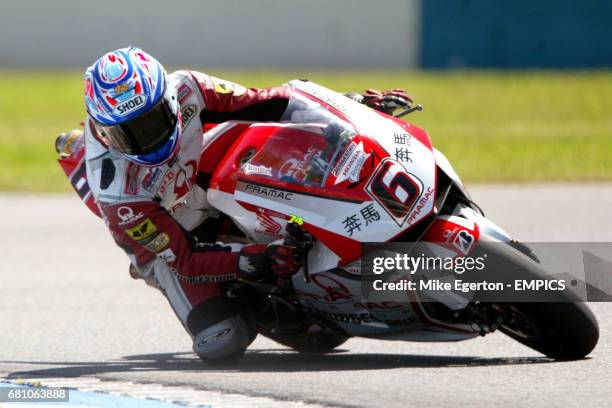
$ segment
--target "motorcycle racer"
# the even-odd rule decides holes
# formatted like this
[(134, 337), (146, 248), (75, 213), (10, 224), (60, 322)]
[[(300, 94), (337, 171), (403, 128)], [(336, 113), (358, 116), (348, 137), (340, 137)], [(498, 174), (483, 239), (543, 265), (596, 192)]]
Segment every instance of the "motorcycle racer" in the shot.
[[(294, 246), (273, 243), (269, 245), (215, 242), (221, 227), (219, 212), (207, 204), (206, 191), (209, 178), (215, 168), (199, 159), (214, 140), (214, 136), (203, 132), (204, 127), (232, 120), (255, 121), (279, 121), (288, 105), (289, 88), (281, 86), (264, 89), (247, 88), (200, 72), (181, 70), (168, 75), (156, 59), (135, 46), (108, 52), (85, 71), (85, 103), (88, 115), (84, 125), (86, 177), (98, 207), (117, 245), (124, 249), (131, 261), (130, 274), (160, 289), (193, 340), (193, 350), (206, 362), (225, 360), (242, 355), (257, 334), (247, 309), (240, 303), (225, 296), (227, 284), (238, 279), (252, 280), (267, 276), (291, 275), (300, 268), (303, 254)], [(364, 96), (353, 94), (347, 96), (387, 113), (412, 101), (402, 90), (383, 92), (368, 90)]]

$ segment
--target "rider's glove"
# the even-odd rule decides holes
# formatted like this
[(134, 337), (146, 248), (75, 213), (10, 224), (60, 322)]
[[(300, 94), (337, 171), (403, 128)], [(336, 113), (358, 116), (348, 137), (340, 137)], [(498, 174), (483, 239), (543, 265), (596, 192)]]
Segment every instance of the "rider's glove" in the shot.
[(294, 246), (275, 244), (253, 244), (244, 246), (240, 252), (239, 263), (239, 270), (247, 279), (256, 280), (272, 276), (286, 277), (295, 274), (299, 269), (303, 261), (303, 256)]
[(382, 91), (371, 89), (366, 90), (363, 96), (362, 103), (372, 108), (387, 114), (392, 114), (396, 109), (409, 107), (413, 100), (404, 90), (398, 88), (386, 91)]

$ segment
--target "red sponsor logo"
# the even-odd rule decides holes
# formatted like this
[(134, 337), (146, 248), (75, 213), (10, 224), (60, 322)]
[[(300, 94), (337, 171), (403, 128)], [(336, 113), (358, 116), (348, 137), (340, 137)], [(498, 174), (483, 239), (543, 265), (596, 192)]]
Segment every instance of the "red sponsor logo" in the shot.
[(326, 295), (324, 297), (325, 301), (329, 302), (333, 302), (344, 303), (348, 301), (352, 300), (353, 297), (351, 293), (345, 285), (339, 281), (329, 276), (320, 274), (318, 275), (312, 275), (311, 278), (314, 283), (325, 291)]
[(124, 192), (127, 194), (133, 195), (137, 194), (138, 190), (138, 177), (140, 169), (140, 166), (132, 162), (129, 162), (126, 172), (126, 177), (125, 181)]
[(183, 84), (178, 88), (177, 92), (177, 96), (179, 103), (183, 102), (193, 91), (192, 90), (187, 84)]
[(462, 255), (467, 255), (471, 250), (473, 246), (477, 239), (475, 235), (479, 233), (475, 229), (474, 233), (460, 226), (453, 229), (448, 229), (444, 231), (443, 236), (446, 238), (447, 242), (451, 244), (453, 248), (457, 251)]
[(452, 216), (450, 217), (437, 218), (428, 230), (422, 240), (429, 242), (440, 243), (445, 247), (454, 251), (457, 255), (464, 256), (468, 255), (473, 249), (479, 238), (480, 233), (478, 224), (468, 221), (462, 218)]
[(163, 195), (166, 193), (167, 189), (170, 184), (174, 179), (174, 172), (170, 169), (165, 175), (163, 180), (159, 189), (160, 194)]
[(260, 226), (260, 228), (255, 228), (255, 232), (267, 235), (278, 236), (281, 230), (281, 225), (271, 217), (264, 213), (258, 213), (256, 216)]
[(144, 217), (144, 215), (142, 212), (134, 213), (134, 210), (130, 207), (126, 206), (122, 206), (117, 209), (117, 217), (121, 220), (117, 225), (122, 226), (129, 225), (140, 219)]

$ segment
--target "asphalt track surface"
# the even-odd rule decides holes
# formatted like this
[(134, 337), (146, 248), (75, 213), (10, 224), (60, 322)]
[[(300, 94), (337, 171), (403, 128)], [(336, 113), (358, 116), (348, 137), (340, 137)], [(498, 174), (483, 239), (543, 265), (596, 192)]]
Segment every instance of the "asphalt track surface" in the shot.
[[(265, 339), (257, 339), (239, 366), (221, 368), (205, 367), (190, 351), (190, 341), (161, 295), (141, 282), (129, 278), (127, 257), (113, 243), (102, 222), (89, 213), (75, 196), (37, 196), (4, 194), (0, 201), (0, 377), (95, 377), (106, 380), (169, 385), (338, 406), (404, 407), (413, 406), (609, 406), (612, 396), (612, 309), (610, 304), (591, 305), (600, 322), (601, 336), (598, 346), (588, 359), (572, 362), (553, 362), (499, 333), (465, 342), (440, 344), (378, 341), (354, 338), (343, 345), (340, 352), (323, 356), (301, 355)], [(472, 186), (470, 190), (490, 218), (524, 241), (612, 241), (612, 184), (555, 184), (514, 186)]]

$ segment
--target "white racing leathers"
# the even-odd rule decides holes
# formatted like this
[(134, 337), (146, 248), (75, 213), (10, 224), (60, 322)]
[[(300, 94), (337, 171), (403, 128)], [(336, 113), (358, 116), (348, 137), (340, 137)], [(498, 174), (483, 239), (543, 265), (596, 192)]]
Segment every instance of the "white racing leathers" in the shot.
[(210, 170), (210, 164), (201, 159), (214, 141), (203, 132), (203, 117), (209, 125), (232, 119), (271, 120), (282, 115), (289, 91), (283, 87), (264, 89), (246, 89), (236, 84), (193, 71), (178, 71), (168, 76), (168, 86), (176, 86), (182, 119), (180, 147), (175, 157), (163, 165), (151, 167), (139, 165), (127, 160), (106, 143), (96, 132), (90, 118), (85, 123), (85, 153), (87, 181), (98, 206), (117, 244), (124, 249), (131, 261), (131, 274), (158, 288), (166, 297), (180, 320), (194, 340), (194, 351), (204, 359), (215, 359), (241, 354), (255, 337), (242, 308), (225, 297), (226, 285), (237, 277), (240, 244), (199, 244), (190, 232), (206, 220), (219, 214), (208, 205), (204, 183), (198, 184), (199, 176)]

